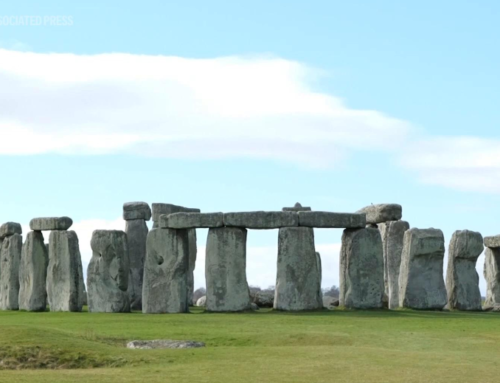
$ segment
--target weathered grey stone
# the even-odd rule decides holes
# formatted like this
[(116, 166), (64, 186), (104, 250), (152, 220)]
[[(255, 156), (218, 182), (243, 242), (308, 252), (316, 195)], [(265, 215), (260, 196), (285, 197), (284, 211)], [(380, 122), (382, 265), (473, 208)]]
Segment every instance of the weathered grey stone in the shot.
[(128, 292), (127, 294), (129, 273), (129, 259), (127, 237), (125, 232), (116, 230), (95, 230), (92, 235), (91, 241), (92, 257), (88, 266), (87, 275), (87, 290), (88, 306), (89, 312), (130, 312), (130, 307)]
[(196, 264), (197, 252), (197, 242), (196, 229), (188, 229), (188, 245), (189, 261), (187, 281), (187, 285), (188, 291), (187, 290), (188, 302), (188, 306), (193, 306), (194, 280), (194, 272)]
[(274, 229), (284, 227), (294, 227), (298, 226), (298, 218), (297, 214), (293, 212), (273, 211), (257, 211), (253, 212), (244, 212), (224, 213), (224, 225), (228, 227), (237, 227), (255, 229)]
[(443, 231), (436, 229), (421, 229), (413, 228), (405, 232), (401, 263), (399, 283), (399, 295), (400, 307), (425, 310), (426, 309), (442, 310), (447, 302), (447, 295), (443, 275), (443, 262), (445, 249)]
[(22, 247), (22, 236), (19, 234), (14, 234), (3, 239), (0, 254), (0, 310), (18, 310), (19, 306), (19, 269)]
[(143, 313), (183, 313), (188, 311), (188, 285), (189, 256), (188, 243), (188, 234), (187, 230), (166, 229), (154, 229), (149, 232), (147, 239), (146, 252), (146, 256), (144, 268), (143, 301), (142, 307)]
[(395, 309), (399, 307), (399, 279), (401, 259), (404, 239), (404, 232), (410, 228), (409, 222), (403, 221), (389, 221), (378, 225), (381, 234), (383, 245), (385, 294), (387, 295), (389, 309)]
[(200, 213), (200, 209), (193, 208), (189, 208), (181, 206), (171, 204), (159, 203), (152, 203), (152, 210), (153, 228), (159, 228), (160, 215), (167, 215), (175, 213), (183, 212)]
[(402, 219), (402, 206), (398, 204), (377, 204), (368, 206), (358, 211), (357, 213), (366, 213), (366, 222), (369, 224), (376, 224), (385, 222), (390, 221), (396, 221)]
[(299, 218), (299, 226), (307, 227), (326, 228), (362, 228), (366, 226), (366, 221), (365, 214), (340, 213), (313, 211), (309, 212), (305, 211), (301, 211), (297, 213)]
[(378, 229), (370, 228), (363, 228), (361, 229), (347, 229), (343, 231), (340, 259), (340, 305), (348, 308), (361, 309), (374, 309), (383, 307), (384, 286), (384, 277), (383, 250), (381, 236)]
[(128, 291), (131, 309), (134, 310), (142, 310), (142, 291), (143, 283), (144, 265), (146, 253), (146, 241), (149, 230), (144, 219), (138, 219), (134, 220), (127, 220), (126, 223), (125, 231), (127, 235), (129, 254), (129, 266), (130, 268), (128, 284)]
[(277, 276), (274, 303), (274, 309), (286, 311), (297, 311), (322, 309), (321, 278), (321, 270), (314, 244), (314, 233), (312, 228), (304, 227), (290, 227), (279, 229)]
[(274, 305), (274, 298), (275, 294), (271, 291), (267, 290), (260, 290), (262, 291), (250, 292), (250, 296), (252, 303), (255, 303), (260, 309), (260, 307), (265, 308), (272, 308)]
[(484, 304), (485, 309), (493, 307), (500, 307), (500, 248), (491, 248), (487, 247), (485, 253), (484, 276), (487, 283), (486, 298)]
[(77, 235), (74, 231), (51, 231), (49, 238), (49, 259), (47, 271), (47, 280), (46, 284), (48, 305), (51, 311), (59, 311), (80, 312), (82, 309), (83, 297), (80, 295), (83, 294), (83, 281), (81, 263), (81, 257), (79, 249), (79, 243)]
[(19, 223), (11, 222), (6, 222), (0, 226), (0, 240), (4, 239), (5, 238), (14, 234), (22, 234), (22, 228), (20, 224)]
[(491, 248), (500, 248), (500, 235), (496, 235), (498, 236), (493, 236), (485, 237), (484, 240), (484, 246)]
[(199, 298), (196, 303), (196, 306), (201, 307), (205, 307), (206, 305), (206, 296), (203, 296)]
[(149, 206), (146, 202), (127, 202), (129, 203), (124, 203), (123, 208), (123, 220), (134, 220), (141, 219), (147, 221), (151, 219), (152, 212)]
[(206, 284), (207, 293), (206, 306), (207, 311), (218, 312), (240, 311), (245, 310), (250, 308), (250, 300), (249, 289), (246, 276), (246, 248), (247, 230), (242, 228), (230, 227), (216, 228), (209, 229), (207, 241), (205, 266)]
[(324, 308), (331, 309), (335, 309), (336, 306), (338, 306), (338, 302), (339, 302), (338, 298), (333, 297), (329, 296), (323, 296), (322, 298), (323, 306)]
[(187, 213), (181, 212), (179, 213), (175, 213), (168, 215), (161, 215), (159, 225), (161, 228), (184, 229), (207, 228), (224, 227), (223, 217), (223, 213)]
[(298, 202), (293, 206), (295, 207), (284, 207), (283, 206), (282, 211), (294, 212), (305, 211), (311, 211), (311, 207), (304, 207), (299, 203)]
[(44, 238), (42, 232), (38, 231), (32, 231), (27, 234), (25, 242), (22, 249), (21, 261), (19, 271), (20, 288), (19, 295), (19, 309), (29, 311), (45, 311), (47, 304), (46, 282), (48, 262), (48, 248), (44, 243)]
[(479, 287), (479, 277), (476, 268), (476, 261), (483, 251), (483, 238), (480, 233), (466, 230), (462, 231), (456, 231), (453, 235), (449, 246), (446, 285), (449, 309), (453, 309), (473, 311), (478, 311), (482, 309), (482, 300)]
[(36, 231), (41, 231), (62, 230), (68, 230), (73, 223), (72, 219), (68, 217), (46, 217), (44, 218), (35, 218), (30, 221), (30, 229)]
[(205, 347), (205, 343), (187, 340), (186, 341), (180, 340), (151, 340), (147, 341), (141, 340), (135, 340), (127, 343), (127, 348), (132, 349), (177, 349), (196, 348)]

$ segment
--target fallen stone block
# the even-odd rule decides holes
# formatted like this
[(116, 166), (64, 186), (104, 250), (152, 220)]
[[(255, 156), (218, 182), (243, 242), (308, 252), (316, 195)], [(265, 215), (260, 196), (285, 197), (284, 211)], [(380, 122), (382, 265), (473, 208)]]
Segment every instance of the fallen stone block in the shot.
[(369, 224), (376, 224), (385, 222), (390, 221), (399, 221), (402, 217), (402, 206), (398, 204), (377, 204), (368, 206), (358, 211), (357, 213), (362, 213), (366, 214), (366, 222)]
[(36, 231), (42, 231), (63, 230), (68, 230), (72, 226), (73, 222), (71, 218), (67, 217), (48, 217), (44, 218), (35, 218), (30, 221), (30, 229)]
[(484, 246), (491, 248), (500, 248), (500, 235), (496, 235), (498, 236), (493, 236), (485, 237), (484, 240)]
[(161, 228), (184, 229), (209, 228), (224, 227), (223, 217), (223, 213), (187, 213), (181, 212), (167, 215), (161, 215), (159, 226)]
[(365, 214), (349, 213), (322, 212), (318, 211), (313, 211), (309, 212), (305, 211), (298, 212), (299, 226), (318, 228), (362, 228), (366, 226), (366, 218)]
[(274, 229), (284, 227), (294, 227), (298, 226), (298, 218), (297, 213), (292, 212), (272, 211), (257, 211), (253, 212), (244, 212), (224, 213), (224, 225), (227, 227), (237, 227), (253, 229)]
[(14, 234), (3, 239), (0, 251), (0, 310), (18, 310), (19, 306), (19, 269), (22, 247), (22, 236), (19, 234)]
[(180, 340), (151, 340), (147, 341), (139, 340), (127, 342), (127, 348), (132, 349), (177, 349), (196, 348), (205, 347), (205, 343), (187, 340), (186, 341)]
[(151, 219), (152, 214), (151, 209), (146, 202), (128, 202), (123, 205), (123, 220), (135, 220), (139, 219), (147, 221)]
[(20, 224), (19, 223), (11, 222), (6, 222), (0, 226), (0, 240), (12, 235), (17, 234), (21, 235), (22, 233), (22, 228)]

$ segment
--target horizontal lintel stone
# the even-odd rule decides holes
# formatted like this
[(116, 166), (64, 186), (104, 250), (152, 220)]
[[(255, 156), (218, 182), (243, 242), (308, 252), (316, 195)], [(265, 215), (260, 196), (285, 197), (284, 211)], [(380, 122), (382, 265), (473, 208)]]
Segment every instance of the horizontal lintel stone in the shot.
[(123, 220), (129, 220), (142, 219), (148, 221), (151, 219), (151, 209), (146, 202), (128, 202), (123, 205)]
[(308, 211), (297, 212), (299, 220), (299, 226), (322, 228), (364, 228), (366, 225), (366, 215), (359, 213), (338, 213), (332, 212)]
[(44, 217), (42, 218), (35, 218), (30, 221), (30, 229), (36, 231), (62, 230), (68, 230), (72, 226), (73, 222), (71, 218), (67, 217)]
[(166, 214), (161, 215), (159, 225), (160, 228), (182, 229), (203, 228), (212, 228), (223, 227), (224, 225), (222, 212), (210, 213), (192, 213), (178, 212), (180, 213)]
[(484, 240), (484, 245), (489, 248), (500, 248), (500, 235), (495, 235), (497, 236), (493, 236), (485, 237)]
[(152, 203), (152, 215), (153, 221), (159, 223), (160, 219), (160, 216), (166, 214), (166, 215), (181, 212), (200, 213), (200, 209), (193, 208), (189, 208), (177, 205), (164, 203)]
[(228, 227), (240, 227), (252, 229), (274, 229), (284, 227), (293, 227), (298, 226), (298, 218), (297, 213), (293, 212), (271, 211), (255, 211), (253, 212), (233, 212), (224, 214), (224, 225)]
[(402, 219), (402, 206), (398, 204), (376, 204), (365, 207), (356, 213), (366, 213), (366, 218), (367, 224), (375, 224), (382, 223), (390, 221), (396, 221)]

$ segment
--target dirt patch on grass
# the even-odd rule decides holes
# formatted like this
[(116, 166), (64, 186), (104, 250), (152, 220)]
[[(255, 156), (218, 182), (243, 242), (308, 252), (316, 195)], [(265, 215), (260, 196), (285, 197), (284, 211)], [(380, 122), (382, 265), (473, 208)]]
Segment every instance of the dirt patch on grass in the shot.
[(108, 357), (87, 352), (82, 352), (59, 349), (50, 349), (35, 346), (31, 347), (0, 347), (0, 370), (48, 369), (82, 369), (106, 367), (120, 367), (126, 364), (126, 360), (122, 358), (112, 357)]

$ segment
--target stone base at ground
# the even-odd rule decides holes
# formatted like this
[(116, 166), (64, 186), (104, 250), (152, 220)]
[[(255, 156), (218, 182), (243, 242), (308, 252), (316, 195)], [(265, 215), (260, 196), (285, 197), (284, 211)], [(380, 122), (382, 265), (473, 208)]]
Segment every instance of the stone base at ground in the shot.
[(177, 349), (196, 348), (205, 347), (205, 343), (187, 340), (151, 340), (147, 341), (141, 340), (135, 340), (127, 343), (127, 348), (132, 349)]

